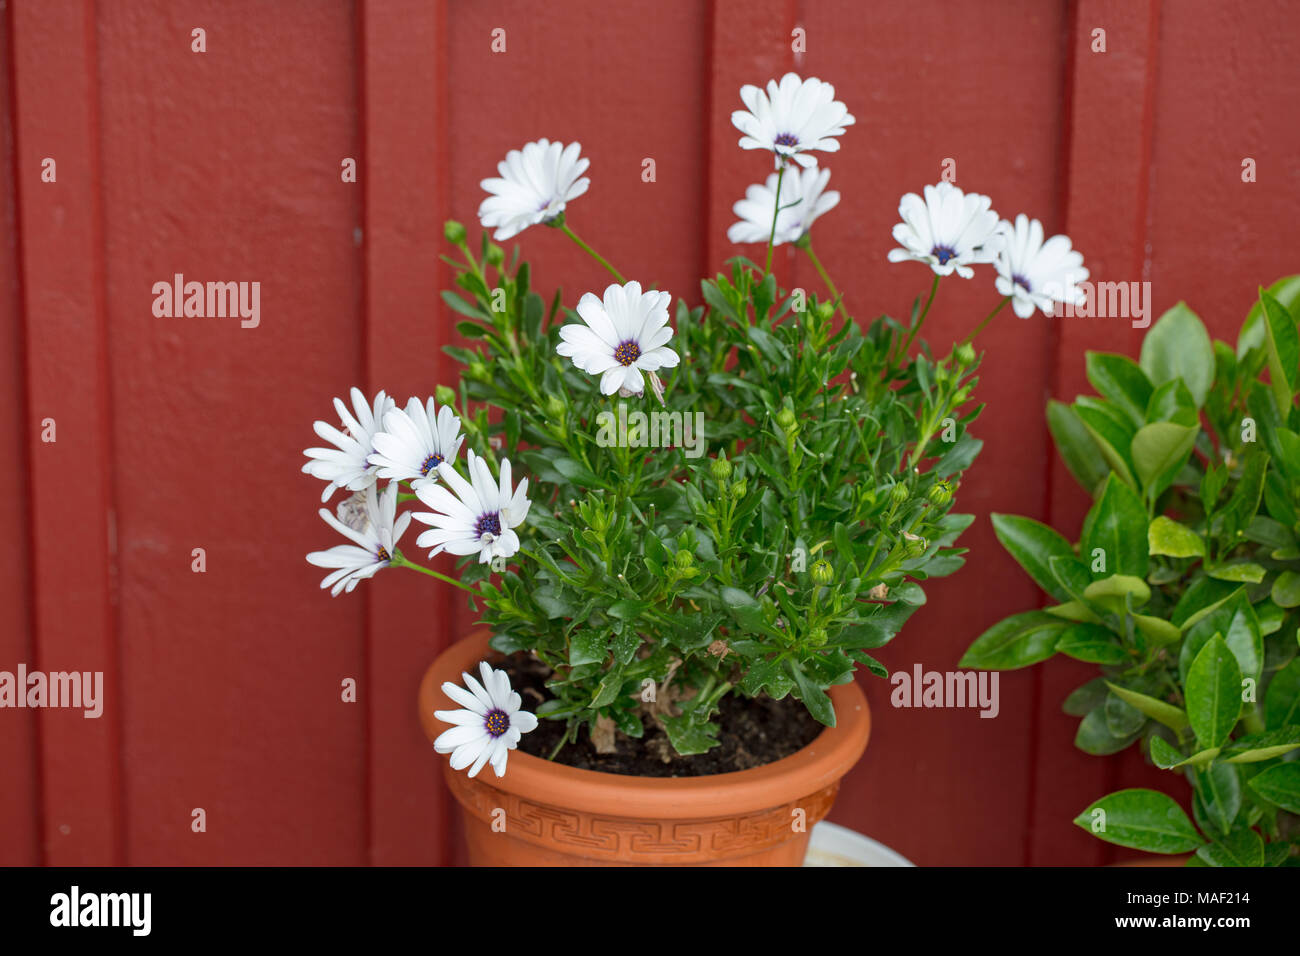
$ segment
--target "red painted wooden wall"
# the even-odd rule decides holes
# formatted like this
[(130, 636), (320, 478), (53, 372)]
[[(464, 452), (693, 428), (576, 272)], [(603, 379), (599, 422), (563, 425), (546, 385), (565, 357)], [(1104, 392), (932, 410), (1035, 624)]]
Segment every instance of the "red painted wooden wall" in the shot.
[[(858, 314), (902, 313), (929, 282), (923, 266), (885, 263), (899, 195), (937, 180), (945, 158), (957, 160), (957, 184), (991, 194), (1004, 216), (1023, 210), (1072, 236), (1096, 279), (1151, 282), (1156, 313), (1185, 298), (1220, 337), (1233, 336), (1258, 284), (1300, 270), (1300, 65), (1291, 46), (1300, 15), (1286, 0), (999, 0), (985, 3), (812, 0), (455, 3), (442, 0), (0, 1), (0, 461), (0, 669), (104, 670), (109, 685), (102, 719), (65, 711), (0, 710), (0, 864), (431, 864), (458, 859), (436, 762), (414, 719), (415, 687), (430, 658), (472, 620), (451, 592), (392, 573), (330, 600), (302, 555), (335, 542), (316, 515), (320, 484), (299, 472), (311, 425), (353, 383), (405, 397), (450, 380), (440, 226), (450, 215), (472, 224), (483, 179), (507, 150), (537, 137), (582, 141), (593, 186), (570, 210), (573, 224), (625, 272), (697, 302), (699, 280), (736, 251), (724, 241), (732, 203), (767, 172), (762, 155), (739, 151), (729, 119), (741, 86), (795, 69), (830, 81), (858, 119), (827, 164), (844, 199), (817, 227), (819, 252)], [(1089, 668), (1057, 661), (1001, 678), (1001, 712), (891, 710), (888, 683), (863, 679), (877, 719), (872, 743), (831, 815), (925, 864), (1098, 863), (1114, 855), (1068, 821), (1108, 789), (1154, 779), (1135, 753), (1107, 761), (1078, 754), (1058, 703)], [(883, 657), (891, 668), (950, 669), (979, 630), (1038, 597), (994, 541), (986, 514), (1013, 510), (1076, 528), (1087, 502), (1054, 458), (1041, 414), (1045, 398), (1079, 393), (1084, 349), (1138, 351), (1142, 332), (1117, 319), (1019, 320), (1005, 312), (985, 335), (983, 457), (961, 489), (961, 504), (981, 517), (965, 539), (975, 559), (932, 590), (929, 604)], [(260, 281), (262, 323), (153, 317), (151, 285), (178, 273), (200, 281)], [(538, 228), (521, 237), (538, 285), (564, 285), (568, 301), (606, 281), (560, 234)], [(927, 333), (939, 342), (961, 336), (995, 301), (988, 274), (942, 289)], [(780, 262), (783, 281), (813, 286), (817, 278), (793, 258)], [(358, 679), (359, 703), (340, 701), (344, 678)], [(341, 162), (357, 159), (359, 182), (341, 182)], [(1241, 182), (1243, 158), (1256, 159), (1258, 182)], [(806, 30), (807, 53), (791, 52), (794, 27)], [(191, 52), (192, 29), (206, 30), (206, 53)], [(657, 160), (656, 182), (641, 182), (644, 157)], [(490, 51), (495, 27), (506, 29), (506, 53)], [(191, 571), (193, 548), (206, 550), (206, 573)], [(57, 182), (41, 181), (44, 158), (57, 161)], [(206, 810), (207, 832), (191, 831), (193, 809)], [(1096, 28), (1106, 30), (1106, 53), (1090, 51)], [(58, 440), (40, 440), (49, 417)]]

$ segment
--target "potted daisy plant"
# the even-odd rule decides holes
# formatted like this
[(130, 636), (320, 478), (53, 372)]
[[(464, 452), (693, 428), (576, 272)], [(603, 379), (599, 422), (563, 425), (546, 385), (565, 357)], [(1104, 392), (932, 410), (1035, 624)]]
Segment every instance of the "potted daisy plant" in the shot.
[[(903, 322), (887, 316), (860, 324), (812, 248), (811, 227), (840, 201), (816, 155), (835, 152), (853, 117), (828, 83), (789, 74), (763, 88), (744, 86), (734, 119), (742, 147), (770, 156), (773, 172), (736, 202), (731, 241), (763, 246), (764, 265), (739, 257), (701, 284), (699, 304), (624, 274), (574, 231), (568, 215), (589, 184), (580, 145), (539, 140), (509, 153), (485, 188), (478, 219), (494, 236), (472, 244), (463, 225), (447, 223), (456, 288), (443, 294), (464, 344), (446, 348), (464, 367), (460, 380), (400, 406), (383, 392), (334, 401), (340, 424), (315, 423), (328, 447), (308, 449), (304, 470), (348, 497), (321, 518), (350, 543), (307, 555), (336, 596), (383, 569), (409, 569), (464, 593), (483, 628), (446, 649), (426, 674), (419, 693), (420, 715), (464, 814), (471, 861), (493, 863), (798, 864), (806, 848), (809, 827), (828, 812), (841, 778), (863, 753), (871, 723), (854, 671), (886, 672), (870, 653), (893, 639), (925, 597), (926, 581), (955, 572), (964, 561), (955, 541), (973, 518), (952, 511), (954, 491), (982, 445), (968, 430), (977, 415), (974, 336), (1009, 301), (1020, 316), (1075, 298), (1086, 272), (1065, 236), (1046, 241), (1036, 220), (1001, 221), (988, 198), (943, 182), (902, 198), (891, 261), (914, 260), (933, 270), (933, 282)], [(608, 287), (576, 296), (539, 292), (528, 263), (497, 245), (541, 224), (568, 238), (611, 274)], [(969, 279), (982, 264), (996, 270), (997, 308), (940, 356), (919, 336), (943, 276)], [(782, 288), (772, 268), (773, 249), (791, 244), (808, 256), (823, 281), (820, 289)], [(421, 527), (408, 551), (457, 556), (454, 575), (430, 568), (401, 547), (410, 522)]]

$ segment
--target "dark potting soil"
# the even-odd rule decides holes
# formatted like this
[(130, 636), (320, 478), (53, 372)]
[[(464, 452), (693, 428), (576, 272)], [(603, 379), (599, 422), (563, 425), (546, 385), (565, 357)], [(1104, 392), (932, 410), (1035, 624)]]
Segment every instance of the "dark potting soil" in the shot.
[[(730, 693), (720, 703), (718, 746), (703, 754), (684, 756), (676, 754), (666, 736), (649, 717), (642, 717), (646, 732), (640, 740), (616, 734), (616, 753), (598, 754), (585, 727), (579, 728), (577, 741), (566, 744), (555, 758), (555, 762), (582, 769), (618, 774), (655, 777), (680, 777), (703, 776), (754, 768), (787, 757), (811, 743), (824, 728), (807, 711), (803, 704), (790, 696), (778, 701), (765, 696), (750, 700)], [(517, 653), (494, 663), (507, 672), (515, 689), (521, 693), (525, 710), (535, 711), (539, 704), (554, 697), (544, 685), (551, 672), (544, 664), (528, 656)], [(519, 745), (521, 751), (547, 760), (565, 732), (565, 721), (540, 719), (537, 729), (523, 736)]]

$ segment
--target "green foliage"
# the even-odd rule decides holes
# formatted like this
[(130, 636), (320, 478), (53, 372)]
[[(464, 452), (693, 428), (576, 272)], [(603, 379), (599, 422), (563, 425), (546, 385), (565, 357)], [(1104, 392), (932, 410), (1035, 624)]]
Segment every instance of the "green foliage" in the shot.
[[(466, 560), (461, 579), (478, 582), (477, 602), (498, 651), (530, 651), (553, 671), (539, 716), (566, 722), (566, 740), (605, 717), (634, 738), (657, 719), (680, 754), (702, 753), (717, 744), (715, 721), (724, 696), (794, 695), (821, 724), (836, 722), (828, 688), (850, 681), (857, 665), (885, 674), (867, 651), (889, 643), (925, 597), (924, 582), (956, 572), (964, 560), (954, 541), (973, 518), (951, 512), (953, 489), (982, 446), (967, 430), (981, 409), (969, 403), (978, 362), (969, 347), (937, 360), (925, 346), (911, 359), (903, 345), (914, 326), (883, 316), (864, 326), (802, 290), (779, 289), (775, 278), (742, 258), (700, 288), (704, 305), (693, 308), (677, 298), (673, 347), (681, 365), (664, 371), (663, 407), (648, 388), (644, 397), (602, 396), (595, 378), (556, 354), (560, 326), (580, 320), (557, 291), (549, 306), (532, 288), (528, 263), (492, 268), (461, 246), (464, 261), (452, 258), (458, 292), (445, 295), (472, 347), (445, 350), (463, 366), (457, 407), (468, 442), (495, 470), (503, 457), (530, 480), (531, 511), (520, 533), (522, 552), (499, 576)], [(659, 414), (704, 431), (671, 446), (640, 440)], [(602, 427), (626, 420), (629, 441), (602, 441)], [(655, 707), (646, 707), (645, 689), (654, 685)]]
[(1074, 822), (1102, 839), (1131, 848), (1164, 853), (1194, 852), (1196, 865), (1300, 865), (1300, 703), (1300, 662), (1297, 631), (1300, 614), (1300, 375), (1300, 277), (1289, 277), (1264, 290), (1242, 327), (1236, 349), (1211, 340), (1199, 318), (1182, 303), (1161, 317), (1144, 338), (1139, 363), (1118, 355), (1087, 354), (1087, 375), (1099, 395), (1047, 404), (1048, 423), (1065, 465), (1094, 499), (1076, 546), (1052, 528), (1027, 518), (996, 514), (992, 522), (1000, 542), (1056, 605), (1003, 619), (974, 641), (961, 662), (967, 666), (1002, 669), (1026, 666), (1058, 653), (1100, 666), (1102, 675), (1069, 694), (1063, 709), (1081, 719), (1075, 745), (1098, 756), (1141, 745), (1156, 766), (1184, 776), (1190, 786), (1191, 817), (1168, 795), (1150, 790), (1121, 790), (1091, 804)]

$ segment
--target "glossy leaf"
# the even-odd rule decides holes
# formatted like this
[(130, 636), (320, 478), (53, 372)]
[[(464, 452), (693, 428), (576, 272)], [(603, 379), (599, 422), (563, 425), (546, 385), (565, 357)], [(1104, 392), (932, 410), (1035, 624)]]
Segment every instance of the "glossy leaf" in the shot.
[(1205, 556), (1205, 543), (1201, 536), (1183, 524), (1161, 515), (1152, 520), (1148, 528), (1148, 546), (1149, 554), (1183, 558)]
[(1134, 849), (1157, 853), (1174, 854), (1193, 851), (1204, 842), (1185, 813), (1171, 797), (1157, 791), (1146, 789), (1129, 789), (1113, 793), (1091, 804), (1073, 822), (1105, 841)]
[(1101, 459), (1100, 449), (1077, 414), (1069, 405), (1052, 399), (1047, 405), (1046, 418), (1056, 448), (1067, 468), (1083, 488), (1092, 496), (1109, 473), (1109, 469)]
[(1186, 684), (1187, 712), (1192, 729), (1201, 747), (1205, 749), (1221, 746), (1237, 723), (1241, 712), (1242, 690), (1241, 671), (1231, 650), (1220, 636), (1215, 635), (1202, 648), (1189, 668)]
[(1204, 405), (1215, 376), (1215, 361), (1212, 342), (1200, 318), (1184, 303), (1180, 302), (1161, 316), (1144, 336), (1140, 352), (1139, 365), (1153, 385), (1159, 386), (1171, 380), (1182, 379), (1198, 408)]
[(1293, 813), (1300, 813), (1300, 763), (1290, 762), (1276, 765), (1253, 777), (1247, 784), (1252, 790), (1267, 801)]
[(1050, 559), (1055, 556), (1074, 558), (1074, 552), (1069, 542), (1053, 529), (1032, 519), (1018, 516), (994, 513), (991, 517), (996, 536), (1001, 544), (1030, 576), (1040, 588), (1060, 601), (1067, 600), (1069, 596), (1061, 587), (1051, 571)]
[(1053, 655), (1058, 637), (1067, 626), (1066, 622), (1040, 611), (1032, 611), (1014, 615), (996, 623), (977, 638), (968, 649), (959, 663), (959, 667), (992, 670), (1008, 670), (1022, 668), (1046, 659)]

